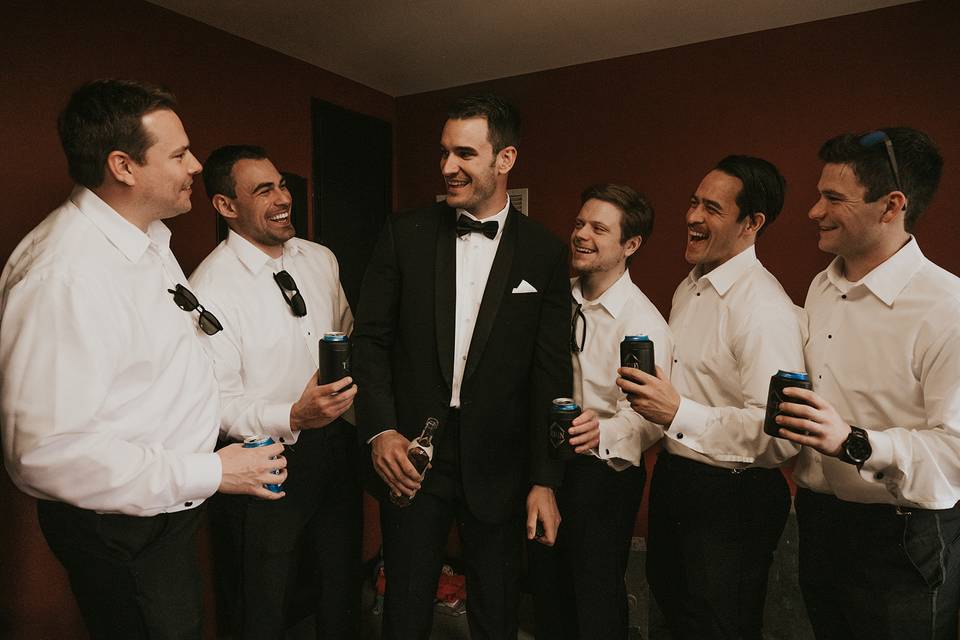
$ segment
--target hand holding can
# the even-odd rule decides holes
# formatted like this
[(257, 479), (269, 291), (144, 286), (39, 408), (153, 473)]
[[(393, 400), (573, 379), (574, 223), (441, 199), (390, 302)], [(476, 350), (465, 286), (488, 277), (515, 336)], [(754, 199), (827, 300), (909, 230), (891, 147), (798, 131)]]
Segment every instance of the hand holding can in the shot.
[(779, 437), (779, 428), (787, 428), (776, 423), (776, 417), (781, 414), (780, 403), (785, 402), (803, 403), (797, 398), (788, 398), (784, 396), (783, 390), (790, 387), (812, 389), (812, 384), (807, 373), (803, 372), (794, 372), (779, 370), (771, 379), (764, 423), (764, 431), (768, 436)]

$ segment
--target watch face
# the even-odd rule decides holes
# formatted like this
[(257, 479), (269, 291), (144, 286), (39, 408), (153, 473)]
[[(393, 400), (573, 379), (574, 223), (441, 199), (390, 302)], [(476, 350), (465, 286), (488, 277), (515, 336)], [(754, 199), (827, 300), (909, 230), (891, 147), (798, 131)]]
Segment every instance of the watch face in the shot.
[(848, 457), (854, 462), (859, 464), (867, 460), (873, 451), (866, 437), (860, 436), (848, 438), (845, 444), (845, 449)]

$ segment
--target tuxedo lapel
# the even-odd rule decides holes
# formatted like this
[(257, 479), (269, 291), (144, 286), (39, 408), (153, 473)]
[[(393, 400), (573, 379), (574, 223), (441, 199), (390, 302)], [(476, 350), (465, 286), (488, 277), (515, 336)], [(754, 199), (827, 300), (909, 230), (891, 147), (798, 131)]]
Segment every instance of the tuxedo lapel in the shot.
[(520, 214), (511, 206), (489, 275), (482, 299), (470, 345), (466, 366), (463, 378), (465, 384), (476, 368), (484, 349), (509, 283), (509, 277), (517, 244), (518, 228), (516, 217)]
[(455, 210), (445, 206), (441, 211), (437, 232), (435, 270), (435, 318), (437, 349), (441, 371), (448, 387), (452, 387), (455, 332), (456, 302), (456, 220)]

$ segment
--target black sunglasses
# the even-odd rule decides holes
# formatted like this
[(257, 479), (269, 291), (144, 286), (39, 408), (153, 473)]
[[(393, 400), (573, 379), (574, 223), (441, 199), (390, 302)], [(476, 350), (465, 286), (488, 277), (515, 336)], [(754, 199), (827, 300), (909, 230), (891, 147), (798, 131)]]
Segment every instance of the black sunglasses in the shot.
[(183, 310), (189, 312), (196, 310), (200, 313), (198, 321), (200, 327), (206, 335), (210, 336), (214, 335), (223, 329), (221, 324), (213, 313), (203, 307), (193, 293), (181, 284), (176, 284), (176, 289), (168, 289), (169, 293), (173, 294), (173, 298), (176, 305)]
[[(304, 317), (307, 313), (305, 301), (302, 296), (292, 276), (286, 270), (281, 270), (280, 272), (273, 274), (274, 279), (278, 285), (285, 300), (290, 307), (293, 314), (298, 317)], [(293, 292), (292, 296), (288, 296), (288, 291)]]
[[(571, 324), (571, 333), (570, 346), (573, 353), (581, 353), (585, 345), (586, 319), (582, 311), (582, 305), (578, 304), (573, 314)], [(581, 321), (580, 341), (577, 340), (577, 331), (578, 317)]]
[(868, 133), (859, 139), (859, 144), (865, 148), (870, 148), (882, 142), (884, 144), (887, 156), (895, 181), (898, 191), (903, 191), (892, 141), (884, 131), (879, 130)]

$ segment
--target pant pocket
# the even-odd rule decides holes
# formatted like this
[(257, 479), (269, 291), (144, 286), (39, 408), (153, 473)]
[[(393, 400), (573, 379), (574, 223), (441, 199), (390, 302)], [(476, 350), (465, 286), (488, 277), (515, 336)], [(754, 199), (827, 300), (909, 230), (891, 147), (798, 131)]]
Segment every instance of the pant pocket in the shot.
[(945, 576), (944, 557), (944, 549), (945, 543), (940, 514), (930, 513), (919, 517), (913, 514), (904, 516), (903, 550), (908, 559), (920, 575), (930, 590), (935, 590), (943, 584)]

